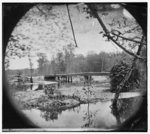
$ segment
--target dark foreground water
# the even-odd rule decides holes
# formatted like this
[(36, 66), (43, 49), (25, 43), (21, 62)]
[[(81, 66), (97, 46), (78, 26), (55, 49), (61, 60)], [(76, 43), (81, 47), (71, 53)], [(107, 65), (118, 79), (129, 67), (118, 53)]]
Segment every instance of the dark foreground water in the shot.
[(111, 107), (112, 101), (100, 101), (95, 103), (85, 104), (81, 104), (80, 106), (70, 109), (68, 109), (64, 111), (40, 111), (39, 109), (23, 110), (23, 113), (36, 125), (43, 128), (96, 128), (104, 130), (114, 129), (115, 128), (121, 124), (126, 120), (132, 116), (138, 109), (142, 101), (142, 97), (138, 96), (138, 97), (119, 99), (117, 107)]

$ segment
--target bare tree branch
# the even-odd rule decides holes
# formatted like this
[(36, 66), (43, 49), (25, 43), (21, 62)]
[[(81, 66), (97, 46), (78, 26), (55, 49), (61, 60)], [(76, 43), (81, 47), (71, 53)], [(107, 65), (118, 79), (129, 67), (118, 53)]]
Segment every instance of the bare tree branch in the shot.
[(36, 5), (36, 7), (40, 12), (46, 16), (48, 15), (43, 11), (43, 10), (38, 7), (38, 5)]
[(68, 4), (65, 6), (67, 6), (67, 10), (70, 23), (73, 35), (74, 40), (76, 47), (78, 47), (75, 36), (73, 25), (72, 23), (70, 14)]

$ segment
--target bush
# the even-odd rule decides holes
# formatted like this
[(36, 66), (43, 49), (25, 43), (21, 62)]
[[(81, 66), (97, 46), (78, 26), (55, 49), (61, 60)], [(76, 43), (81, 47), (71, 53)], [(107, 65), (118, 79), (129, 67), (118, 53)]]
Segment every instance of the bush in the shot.
[[(121, 62), (121, 63), (114, 66), (113, 67), (110, 72), (110, 78), (111, 90), (112, 92), (116, 92), (117, 88), (117, 87), (125, 77), (127, 73), (128, 73), (130, 69), (130, 65), (124, 62)], [(134, 88), (139, 86), (139, 72), (137, 68), (134, 68), (132, 71), (130, 78), (126, 81), (121, 91), (124, 92), (134, 89)]]

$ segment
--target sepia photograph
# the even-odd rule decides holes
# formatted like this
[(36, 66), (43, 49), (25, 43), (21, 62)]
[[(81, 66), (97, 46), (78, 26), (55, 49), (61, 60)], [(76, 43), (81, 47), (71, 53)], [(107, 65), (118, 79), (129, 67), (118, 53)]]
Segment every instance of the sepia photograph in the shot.
[(77, 131), (86, 132), (147, 132), (148, 127), (147, 90), (147, 18), (148, 2), (134, 3), (101, 3), (83, 3), (79, 2), (69, 3), (60, 2), (52, 3), (7, 3), (3, 2), (2, 5), (2, 132), (53, 132), (57, 131), (68, 132)]

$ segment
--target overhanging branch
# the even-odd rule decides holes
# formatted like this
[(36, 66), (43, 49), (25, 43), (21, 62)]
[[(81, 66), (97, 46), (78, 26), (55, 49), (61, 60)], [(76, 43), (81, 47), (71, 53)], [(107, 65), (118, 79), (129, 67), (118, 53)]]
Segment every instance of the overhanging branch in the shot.
[(38, 7), (38, 5), (36, 5), (36, 7), (40, 12), (46, 16), (48, 15), (43, 11), (43, 10)]
[(142, 57), (138, 55), (137, 55), (132, 52), (128, 50), (124, 47), (121, 45), (115, 40), (110, 36), (108, 35), (106, 36), (109, 36), (109, 40), (110, 39), (119, 47), (123, 50), (130, 55), (135, 57), (136, 58), (144, 60), (147, 59)]
[(88, 4), (88, 8), (89, 7), (91, 11), (95, 18), (96, 17), (97, 18), (104, 31), (106, 35), (108, 34), (108, 30), (104, 24), (102, 20), (97, 13), (94, 8), (92, 4)]
[(142, 56), (137, 55), (132, 52), (128, 50), (117, 42), (118, 41), (114, 40), (112, 36), (111, 36), (109, 31), (105, 25), (102, 20), (99, 16), (96, 10), (95, 9), (93, 4), (87, 4), (89, 8), (94, 16), (94, 18), (95, 16), (102, 27), (103, 31), (104, 29), (105, 35), (106, 36), (108, 37), (108, 41), (110, 39), (119, 47), (123, 50), (130, 55), (135, 57), (139, 59), (145, 60), (147, 58), (140, 57)]
[(66, 4), (67, 8), (68, 15), (71, 27), (73, 35), (74, 40), (76, 47), (78, 47), (75, 36), (73, 25), (72, 23), (70, 14), (68, 4)]
[(136, 43), (140, 44), (143, 43), (141, 44), (146, 45), (148, 44), (138, 41), (128, 38), (124, 37), (120, 35), (115, 34), (115, 33), (112, 32), (110, 33), (116, 36), (125, 40), (131, 41)]

